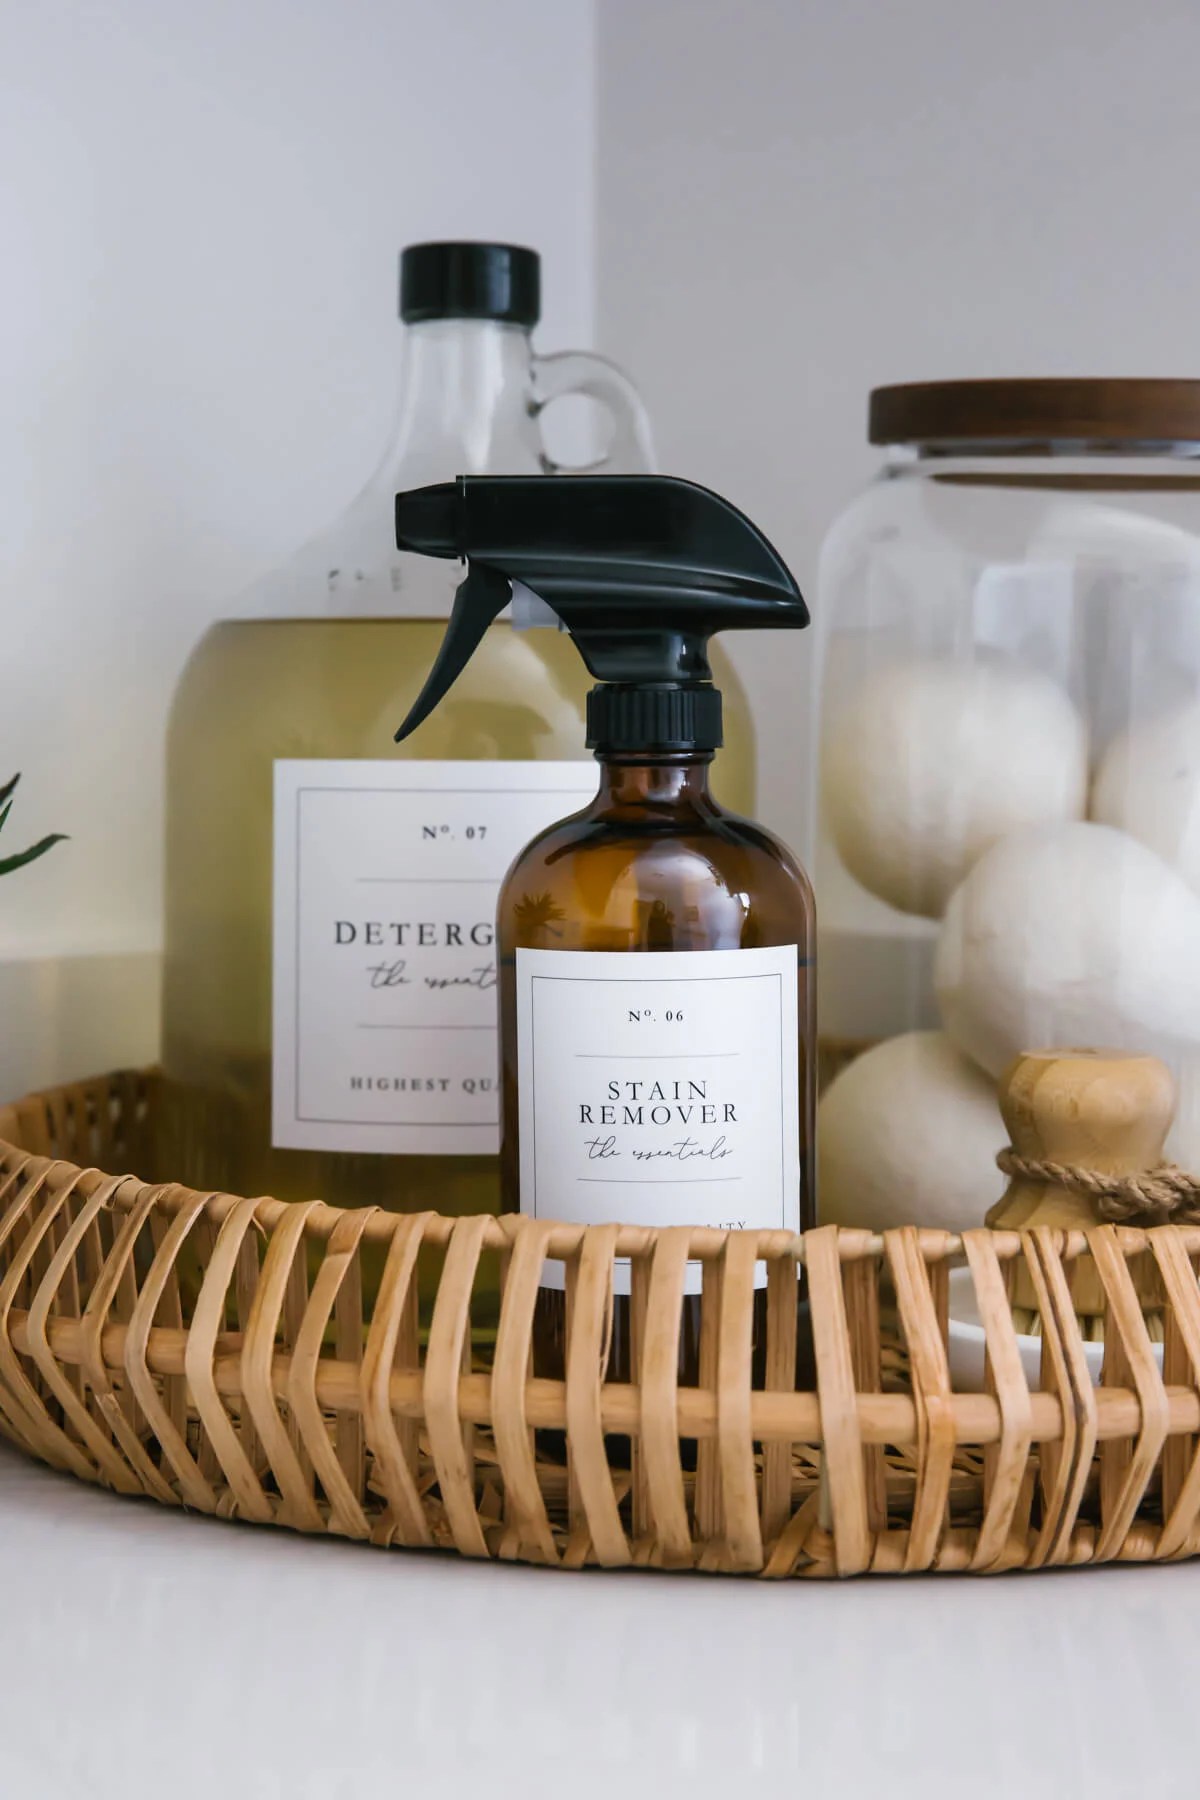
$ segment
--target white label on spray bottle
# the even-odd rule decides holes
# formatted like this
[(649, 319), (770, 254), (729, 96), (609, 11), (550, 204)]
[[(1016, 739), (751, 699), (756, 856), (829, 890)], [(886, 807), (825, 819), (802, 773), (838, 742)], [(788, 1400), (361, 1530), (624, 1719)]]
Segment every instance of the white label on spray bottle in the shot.
[(499, 886), (512, 859), (536, 832), (591, 801), (598, 785), (594, 766), (586, 762), (285, 760), (275, 762), (273, 1143), (288, 1148), (399, 1154), (494, 1154), (499, 1143), (495, 914)]
[[(604, 1222), (800, 1230), (800, 1185), (797, 948), (788, 946), (752, 950), (636, 953), (516, 950), (521, 1210), (532, 1215), (587, 1224)], [(563, 1264), (548, 1262), (542, 1284), (562, 1286)], [(701, 1267), (693, 1263), (687, 1272), (687, 1292), (699, 1292)], [(617, 1266), (616, 1292), (629, 1292), (628, 1267)]]

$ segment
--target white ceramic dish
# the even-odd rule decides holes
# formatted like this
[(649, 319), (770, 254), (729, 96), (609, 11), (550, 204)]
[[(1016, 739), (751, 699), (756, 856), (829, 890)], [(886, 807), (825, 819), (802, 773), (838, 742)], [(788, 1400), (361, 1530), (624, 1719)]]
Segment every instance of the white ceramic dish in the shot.
[[(948, 1359), (952, 1384), (956, 1391), (982, 1391), (984, 1386), (985, 1336), (978, 1314), (969, 1269), (962, 1268), (950, 1271)], [(1017, 1340), (1025, 1375), (1031, 1390), (1040, 1389), (1042, 1339), (1031, 1335), (1019, 1335)], [(1099, 1384), (1104, 1346), (1098, 1342), (1085, 1342), (1084, 1349), (1093, 1384)], [(1162, 1345), (1155, 1344), (1155, 1354), (1161, 1365)]]

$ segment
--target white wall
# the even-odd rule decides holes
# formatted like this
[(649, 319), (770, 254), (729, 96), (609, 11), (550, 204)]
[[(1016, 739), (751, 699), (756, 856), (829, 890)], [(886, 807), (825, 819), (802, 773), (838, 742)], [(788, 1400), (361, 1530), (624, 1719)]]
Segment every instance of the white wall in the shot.
[[(811, 586), (819, 540), (834, 513), (875, 467), (865, 436), (867, 389), (882, 382), (971, 375), (1195, 375), (1200, 373), (1200, 255), (1196, 171), (1200, 134), (1200, 8), (1191, 0), (903, 0), (599, 0), (598, 339), (641, 380), (655, 418), (662, 467), (708, 482), (748, 507)], [(808, 657), (801, 643), (740, 639), (734, 648), (760, 710), (764, 817), (799, 838)]]
[[(188, 648), (225, 601), (341, 508), (369, 472), (388, 430), (397, 347), (395, 258), (403, 242), (429, 236), (489, 236), (533, 243), (545, 253), (543, 348), (590, 343), (592, 322), (593, 24), (589, 0), (269, 0), (48, 0), (4, 9), (0, 30), (0, 242), (0, 776), (25, 771), (5, 846), (60, 829), (72, 842), (0, 886), (0, 1098), (24, 1085), (82, 1073), (99, 1057), (153, 1053), (152, 955), (160, 940), (161, 743), (172, 683)], [(83, 1033), (79, 1009), (105, 1003), (59, 962), (64, 956), (107, 963), (129, 998), (124, 1031)]]

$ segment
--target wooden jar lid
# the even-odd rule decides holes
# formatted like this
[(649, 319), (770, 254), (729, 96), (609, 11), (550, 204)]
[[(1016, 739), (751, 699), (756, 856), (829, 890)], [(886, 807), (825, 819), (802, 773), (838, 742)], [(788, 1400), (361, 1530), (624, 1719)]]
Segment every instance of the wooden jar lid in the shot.
[(902, 384), (873, 389), (869, 402), (869, 440), (874, 444), (1007, 443), (1038, 444), (1065, 440), (1119, 443), (1200, 442), (1200, 379), (991, 379)]

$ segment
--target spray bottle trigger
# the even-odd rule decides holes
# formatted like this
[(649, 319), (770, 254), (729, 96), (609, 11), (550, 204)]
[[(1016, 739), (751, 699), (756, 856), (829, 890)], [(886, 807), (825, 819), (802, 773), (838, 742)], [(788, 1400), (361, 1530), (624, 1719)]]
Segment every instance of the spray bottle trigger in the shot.
[(486, 564), (470, 562), (464, 579), (457, 589), (446, 633), (433, 666), (421, 691), (395, 737), (397, 743), (410, 735), (432, 711), (467, 664), (490, 626), (510, 602), (511, 584), (509, 578), (500, 571)]

